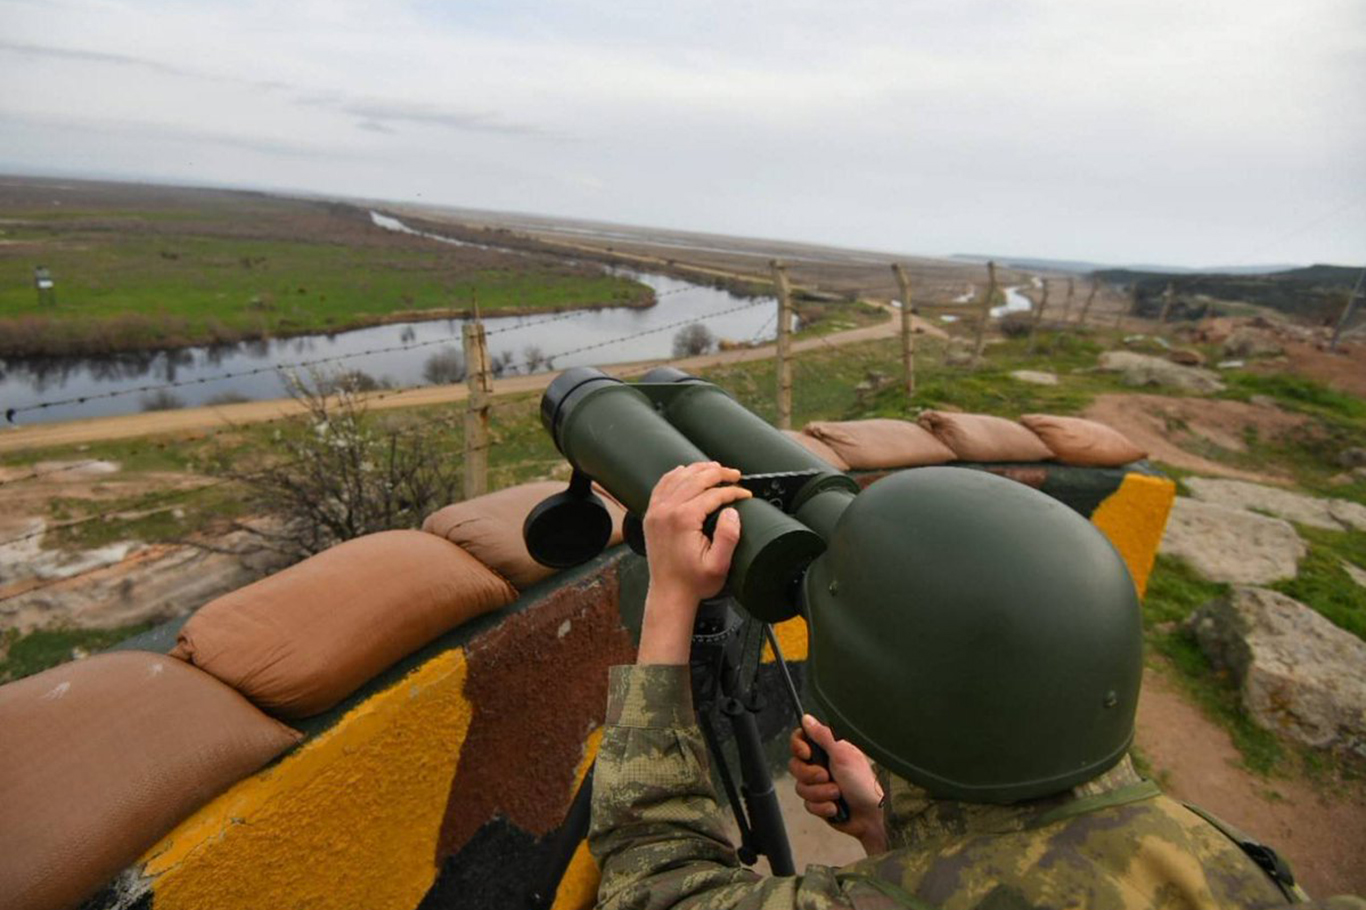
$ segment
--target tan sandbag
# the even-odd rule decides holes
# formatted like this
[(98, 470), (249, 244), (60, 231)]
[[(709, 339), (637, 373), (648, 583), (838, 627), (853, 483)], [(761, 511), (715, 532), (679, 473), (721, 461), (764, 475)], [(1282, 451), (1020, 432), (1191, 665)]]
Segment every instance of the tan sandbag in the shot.
[[(421, 527), (424, 531), (455, 543), (523, 590), (557, 571), (534, 561), (526, 548), (522, 532), (524, 521), (534, 507), (549, 496), (565, 491), (566, 483), (559, 481), (545, 481), (518, 485), (447, 506), (429, 516)], [(607, 506), (613, 522), (612, 536), (609, 545), (619, 544), (622, 539), (622, 522), (625, 512), (619, 504), (602, 490), (594, 488)]]
[(839, 455), (851, 469), (868, 470), (941, 464), (954, 460), (954, 452), (920, 426), (910, 422), (892, 419), (870, 419), (844, 422), (813, 422), (805, 425), (803, 432), (825, 443)]
[(240, 691), (263, 709), (282, 717), (306, 717), (327, 710), (391, 664), (463, 622), (515, 600), (516, 592), (505, 580), (458, 547), (438, 537), (411, 529), (378, 533), (348, 541), (207, 604), (186, 623), (171, 654), (195, 664)]
[(1027, 428), (1007, 419), (990, 415), (953, 413), (938, 411), (924, 411), (920, 417), (920, 424), (951, 449), (958, 458), (965, 461), (986, 462), (1011, 462), (1051, 460), (1054, 454), (1043, 441)]
[(1020, 422), (1040, 437), (1060, 461), (1067, 464), (1085, 466), (1113, 467), (1127, 464), (1147, 456), (1147, 452), (1141, 449), (1120, 432), (1107, 425), (1082, 418), (1037, 414), (1021, 416)]
[(850, 469), (849, 464), (832, 448), (820, 439), (807, 433), (790, 430), (781, 430), (782, 433), (797, 442), (812, 453), (840, 471), (846, 471)]
[(71, 908), (127, 867), (183, 818), (299, 741), (302, 735), (260, 712), (239, 694), (207, 674), (162, 654), (130, 651), (96, 655), (0, 687), (0, 904), (9, 910), (60, 910)]

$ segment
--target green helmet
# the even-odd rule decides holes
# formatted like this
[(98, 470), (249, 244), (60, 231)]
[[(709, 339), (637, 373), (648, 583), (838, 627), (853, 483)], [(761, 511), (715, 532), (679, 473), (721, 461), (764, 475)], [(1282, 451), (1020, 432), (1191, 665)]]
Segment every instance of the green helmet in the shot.
[(880, 479), (856, 498), (840, 517), (827, 552), (814, 562), (804, 583), (811, 644), (808, 665), (811, 701), (840, 736), (853, 741), (881, 765), (940, 797), (999, 804), (1057, 793), (1103, 772), (1120, 760), (1131, 744), (1142, 670), (1140, 612), (1132, 580), (1119, 554), (1099, 531), (1069, 507), (1031, 488), (979, 470), (923, 467)]

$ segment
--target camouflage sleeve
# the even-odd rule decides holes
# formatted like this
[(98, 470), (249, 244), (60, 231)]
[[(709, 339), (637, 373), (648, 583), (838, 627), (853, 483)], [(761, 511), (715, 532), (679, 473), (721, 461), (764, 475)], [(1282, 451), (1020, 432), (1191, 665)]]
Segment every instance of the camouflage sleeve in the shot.
[(606, 725), (595, 768), (589, 846), (602, 872), (598, 906), (604, 910), (660, 910), (664, 908), (760, 910), (797, 907), (817, 909), (847, 907), (831, 869), (811, 866), (804, 877), (764, 879), (740, 865), (727, 834), (711, 780), (705, 744), (693, 715), (687, 666), (614, 666), (610, 675)]

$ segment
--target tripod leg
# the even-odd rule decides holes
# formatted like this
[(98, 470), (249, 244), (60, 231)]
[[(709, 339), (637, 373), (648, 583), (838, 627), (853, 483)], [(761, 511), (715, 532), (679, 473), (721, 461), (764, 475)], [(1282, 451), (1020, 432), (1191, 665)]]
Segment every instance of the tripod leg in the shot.
[(548, 910), (553, 905), (558, 888), (578, 846), (587, 836), (589, 828), (594, 764), (590, 766), (576, 793), (563, 823), (555, 835), (551, 851), (544, 864), (540, 878), (535, 882), (529, 894), (528, 905), (534, 910)]
[(755, 845), (759, 852), (768, 857), (771, 870), (775, 875), (790, 876), (795, 874), (794, 861), (773, 782), (753, 711), (733, 697), (723, 703), (723, 710), (732, 725), (739, 755), (743, 783), (742, 788)]

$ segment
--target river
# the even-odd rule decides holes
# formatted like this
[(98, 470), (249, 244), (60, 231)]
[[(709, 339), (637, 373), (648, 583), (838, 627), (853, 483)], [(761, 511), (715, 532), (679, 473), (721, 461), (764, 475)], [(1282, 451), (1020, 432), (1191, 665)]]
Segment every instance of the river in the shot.
[[(0, 415), (14, 410), (13, 423), (22, 424), (139, 412), (151, 402), (152, 386), (174, 385), (164, 390), (177, 406), (200, 406), (232, 400), (276, 399), (289, 395), (288, 370), (306, 376), (309, 368), (328, 372), (359, 371), (395, 388), (427, 384), (427, 360), (450, 349), (461, 350), (463, 319), (444, 319), (391, 324), (332, 334), (316, 334), (209, 347), (205, 346), (97, 357), (0, 359)], [(681, 326), (693, 321), (705, 323), (717, 339), (740, 341), (770, 340), (774, 336), (775, 298), (739, 298), (728, 292), (657, 274), (614, 270), (654, 288), (659, 302), (648, 308), (623, 307), (484, 319), (491, 358), (510, 360), (507, 374), (670, 357), (673, 337)], [(399, 221), (378, 216), (376, 225), (391, 230), (410, 230)], [(536, 349), (551, 361), (526, 368), (530, 349)]]

